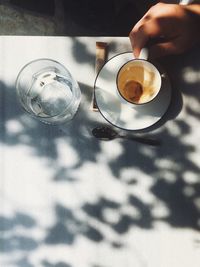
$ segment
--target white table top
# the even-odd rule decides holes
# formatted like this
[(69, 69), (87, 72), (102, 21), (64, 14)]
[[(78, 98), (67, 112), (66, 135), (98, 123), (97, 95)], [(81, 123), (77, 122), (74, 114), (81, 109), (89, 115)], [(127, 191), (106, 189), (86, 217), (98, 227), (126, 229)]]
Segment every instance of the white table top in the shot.
[[(90, 136), (91, 129), (100, 122), (104, 121), (100, 114), (90, 110), (90, 105), (94, 81), (95, 41), (108, 41), (110, 45), (109, 57), (131, 49), (128, 38), (60, 37), (12, 37), (0, 36), (0, 185), (0, 266), (5, 267), (109, 267), (113, 266), (140, 267), (198, 267), (200, 260), (200, 121), (200, 62), (200, 53), (193, 51), (180, 57), (166, 59), (163, 63), (171, 79), (173, 90), (172, 105), (160, 124), (152, 128), (150, 134), (162, 140), (162, 147), (155, 148), (124, 140), (116, 140), (109, 142), (100, 142)], [(51, 58), (65, 65), (79, 83), (82, 93), (82, 101), (78, 114), (70, 124), (61, 126), (50, 126), (37, 121), (23, 112), (16, 99), (15, 82), (17, 74), (26, 63), (37, 58)]]

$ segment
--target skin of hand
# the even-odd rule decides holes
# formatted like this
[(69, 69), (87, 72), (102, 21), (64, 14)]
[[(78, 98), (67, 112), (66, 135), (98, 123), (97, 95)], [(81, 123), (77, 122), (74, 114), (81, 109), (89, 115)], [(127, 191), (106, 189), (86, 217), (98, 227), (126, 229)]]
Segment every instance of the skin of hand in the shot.
[(182, 53), (196, 44), (200, 41), (200, 4), (181, 5), (175, 4), (168, 4), (160, 2), (150, 8), (147, 12), (136, 24), (133, 28), (129, 35), (133, 51), (135, 57), (138, 57), (140, 52), (143, 47), (149, 47), (149, 56), (156, 58), (164, 56), (171, 54), (178, 54)]

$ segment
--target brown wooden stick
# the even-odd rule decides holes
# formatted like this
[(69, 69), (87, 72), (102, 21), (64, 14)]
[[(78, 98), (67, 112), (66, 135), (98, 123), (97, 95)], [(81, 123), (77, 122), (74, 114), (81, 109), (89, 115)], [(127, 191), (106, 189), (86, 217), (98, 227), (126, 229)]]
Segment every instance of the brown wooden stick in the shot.
[[(98, 74), (98, 73), (107, 60), (108, 52), (108, 44), (105, 42), (96, 42), (96, 52), (95, 69), (95, 78)], [(94, 94), (93, 92), (92, 106), (92, 110), (94, 111), (98, 111), (98, 109), (95, 98)]]

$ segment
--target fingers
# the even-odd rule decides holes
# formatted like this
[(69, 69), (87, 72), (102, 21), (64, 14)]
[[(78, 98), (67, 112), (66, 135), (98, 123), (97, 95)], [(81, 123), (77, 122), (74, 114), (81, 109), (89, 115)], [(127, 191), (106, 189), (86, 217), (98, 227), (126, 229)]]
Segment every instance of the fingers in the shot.
[(132, 47), (134, 55), (136, 58), (139, 57), (140, 52), (143, 47), (144, 47), (147, 42), (149, 38), (147, 34), (143, 31), (141, 29), (138, 31), (134, 30), (133, 29), (129, 35), (130, 40)]
[(142, 48), (145, 47), (150, 39), (158, 37), (161, 35), (161, 30), (158, 24), (155, 20), (149, 20), (148, 17), (143, 17), (134, 27), (130, 33), (129, 36), (133, 51), (135, 57), (138, 57)]
[[(180, 9), (179, 5), (166, 4), (162, 3), (158, 3), (150, 8), (147, 12), (133, 28), (129, 35), (131, 43), (135, 57), (138, 57), (142, 48), (154, 44), (151, 50), (158, 55), (165, 55), (171, 53), (176, 53), (176, 47), (174, 47), (172, 40), (176, 38), (179, 33), (175, 30), (181, 28), (174, 23), (174, 21), (178, 16), (179, 18)], [(167, 42), (170, 40), (172, 42)]]
[[(160, 40), (160, 41), (164, 38), (160, 38), (159, 39), (160, 33), (159, 29), (154, 28), (154, 31), (152, 31), (153, 27), (152, 27), (150, 32), (146, 27), (140, 27), (137, 31), (133, 30), (129, 35), (133, 50), (134, 55), (137, 59), (138, 58), (142, 48), (146, 46), (148, 42), (151, 39), (155, 38), (156, 42), (151, 43), (155, 43), (149, 47), (149, 56), (153, 58), (157, 58), (171, 54), (178, 54), (182, 52), (182, 46), (180, 46), (181, 41), (179, 37), (177, 37), (169, 41), (162, 42), (157, 41)], [(150, 45), (151, 42), (149, 42), (149, 46)]]

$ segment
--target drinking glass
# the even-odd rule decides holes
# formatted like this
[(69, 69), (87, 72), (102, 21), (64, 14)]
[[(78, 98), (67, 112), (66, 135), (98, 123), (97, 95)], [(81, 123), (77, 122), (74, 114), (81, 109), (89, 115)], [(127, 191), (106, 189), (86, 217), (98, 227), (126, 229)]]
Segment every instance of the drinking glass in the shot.
[(19, 73), (16, 82), (16, 88), (18, 97), (20, 102), (22, 106), (29, 114), (43, 122), (48, 123), (55, 124), (67, 122), (73, 118), (77, 111), (80, 103), (81, 97), (81, 92), (79, 86), (77, 82), (70, 73), (63, 65), (56, 61), (49, 59), (38, 59), (33, 61), (32, 61), (24, 66)]

